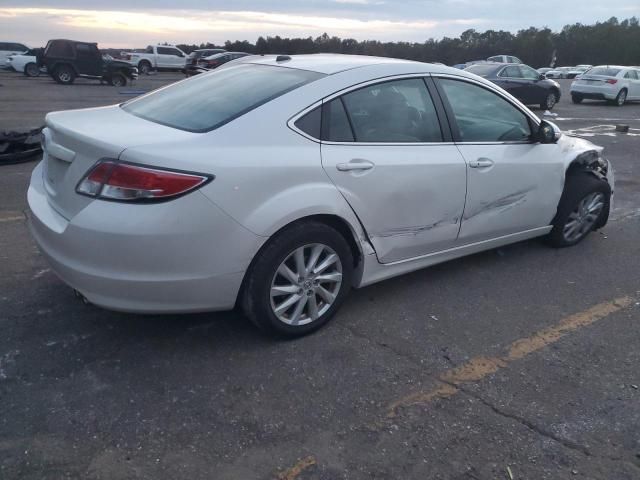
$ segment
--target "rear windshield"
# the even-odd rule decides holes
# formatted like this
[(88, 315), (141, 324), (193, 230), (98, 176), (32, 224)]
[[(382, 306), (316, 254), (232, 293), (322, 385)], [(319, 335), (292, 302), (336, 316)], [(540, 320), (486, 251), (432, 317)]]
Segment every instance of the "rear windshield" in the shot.
[(475, 74), (481, 76), (488, 76), (498, 69), (495, 65), (477, 64), (469, 67), (464, 70)]
[(620, 69), (605, 67), (595, 67), (588, 71), (588, 74), (591, 75), (612, 76), (616, 76), (620, 71)]
[(220, 69), (208, 74), (202, 74), (190, 80), (174, 84), (123, 104), (121, 108), (132, 114), (150, 121), (183, 130), (194, 132), (203, 132), (210, 131), (223, 125), (269, 101), (301, 86), (324, 76), (320, 73), (281, 67), (247, 64), (241, 64)]

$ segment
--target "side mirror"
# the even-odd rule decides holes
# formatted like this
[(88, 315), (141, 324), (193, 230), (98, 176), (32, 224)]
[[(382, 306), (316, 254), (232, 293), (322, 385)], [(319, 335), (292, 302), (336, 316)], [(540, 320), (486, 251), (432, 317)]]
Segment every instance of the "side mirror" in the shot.
[(544, 73), (540, 73), (539, 76), (539, 80), (543, 80), (546, 79), (546, 75)]
[(549, 144), (556, 143), (562, 134), (560, 129), (554, 124), (545, 120), (540, 123), (537, 135), (537, 141), (543, 144)]

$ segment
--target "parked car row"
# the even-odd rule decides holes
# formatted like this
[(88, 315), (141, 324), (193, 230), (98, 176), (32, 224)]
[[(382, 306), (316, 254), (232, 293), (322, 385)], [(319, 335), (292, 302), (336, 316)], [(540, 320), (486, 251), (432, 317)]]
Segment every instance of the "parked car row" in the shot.
[(546, 68), (538, 69), (538, 72), (544, 73), (547, 78), (571, 79), (577, 77), (581, 75), (593, 67), (592, 65), (578, 65), (574, 67), (565, 66), (567, 67), (550, 68)]

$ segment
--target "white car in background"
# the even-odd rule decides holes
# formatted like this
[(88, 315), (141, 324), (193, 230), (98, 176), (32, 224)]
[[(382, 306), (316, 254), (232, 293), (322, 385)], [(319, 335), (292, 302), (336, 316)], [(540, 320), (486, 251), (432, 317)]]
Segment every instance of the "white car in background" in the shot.
[(571, 79), (576, 78), (585, 73), (593, 67), (592, 65), (578, 65), (571, 70), (567, 72), (567, 78)]
[(615, 66), (608, 65), (594, 67), (580, 77), (573, 81), (570, 90), (573, 103), (580, 103), (585, 99), (605, 100), (611, 104), (621, 106), (627, 101), (634, 100), (640, 100), (640, 69), (636, 67)]
[(7, 69), (6, 62), (9, 56), (24, 53), (30, 49), (25, 45), (20, 43), (8, 42), (0, 42), (0, 66)]
[(43, 159), (33, 171), (28, 192), (31, 232), (55, 273), (91, 303), (124, 312), (171, 313), (232, 309), (237, 304), (261, 329), (294, 337), (315, 331), (332, 317), (353, 287), (359, 287), (462, 256), (543, 235), (555, 247), (573, 246), (607, 222), (613, 186), (613, 170), (599, 147), (583, 139), (567, 136), (493, 83), (469, 72), (438, 65), (371, 56), (321, 55), (255, 56), (168, 86), (119, 105), (47, 114), (43, 138)]
[(548, 78), (563, 79), (568, 78), (568, 75), (570, 71), (574, 70), (575, 67), (558, 67), (546, 72), (545, 75)]
[(37, 58), (33, 50), (30, 50), (22, 54), (18, 54), (9, 56), (5, 65), (19, 73), (23, 73), (27, 76), (32, 77), (40, 76), (41, 70), (37, 63)]

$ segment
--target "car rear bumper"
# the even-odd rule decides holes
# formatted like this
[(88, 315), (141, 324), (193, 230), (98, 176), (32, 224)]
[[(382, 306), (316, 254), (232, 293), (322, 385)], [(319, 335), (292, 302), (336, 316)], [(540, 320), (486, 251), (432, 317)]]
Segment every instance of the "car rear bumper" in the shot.
[(198, 191), (170, 202), (158, 204), (136, 205), (95, 200), (69, 221), (50, 206), (43, 185), (41, 163), (34, 170), (28, 192), (31, 232), (39, 248), (53, 270), (62, 280), (85, 296), (91, 303), (113, 310), (141, 313), (175, 313), (233, 309), (246, 268), (265, 238), (256, 236), (235, 222)]
[(585, 85), (586, 84), (573, 84), (570, 90), (572, 94), (577, 94), (587, 99), (612, 100), (616, 98), (618, 91), (612, 89), (611, 86)]

